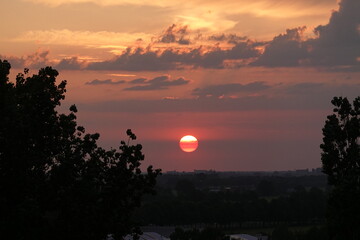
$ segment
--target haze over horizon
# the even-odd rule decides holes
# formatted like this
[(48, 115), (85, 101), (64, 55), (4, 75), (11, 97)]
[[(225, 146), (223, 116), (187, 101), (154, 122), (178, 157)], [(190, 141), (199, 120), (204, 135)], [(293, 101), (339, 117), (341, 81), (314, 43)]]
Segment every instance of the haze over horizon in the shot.
[[(316, 168), (321, 166), (319, 145), (322, 141), (322, 130), (326, 117), (332, 112), (331, 99), (335, 96), (346, 96), (352, 101), (360, 92), (360, 0), (307, 0), (301, 1), (269, 0), (214, 1), (196, 0), (184, 1), (68, 0), (3, 0), (0, 13), (4, 20), (0, 24), (0, 59), (7, 59), (12, 65), (11, 80), (27, 66), (33, 75), (42, 67), (50, 65), (60, 72), (58, 80), (68, 79), (67, 95), (60, 111), (65, 111), (72, 103), (78, 106), (78, 124), (84, 126), (88, 132), (100, 132), (100, 143), (107, 148), (118, 147), (120, 140), (124, 140), (126, 129), (131, 128), (144, 148), (145, 158), (144, 166), (151, 164), (166, 171), (192, 171), (196, 169), (213, 169), (217, 171), (265, 171)], [(182, 152), (178, 143), (181, 137), (188, 134), (194, 135), (199, 141), (199, 148), (191, 153)]]

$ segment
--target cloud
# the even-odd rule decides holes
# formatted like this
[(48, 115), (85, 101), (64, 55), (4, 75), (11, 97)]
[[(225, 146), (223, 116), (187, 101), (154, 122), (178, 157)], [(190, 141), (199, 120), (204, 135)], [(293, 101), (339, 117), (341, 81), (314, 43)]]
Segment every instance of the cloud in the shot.
[(347, 67), (360, 66), (360, 13), (360, 1), (356, 0), (342, 0), (339, 4), (339, 10), (333, 12), (327, 25), (321, 25), (316, 28), (315, 31), (319, 38), (308, 42), (312, 50), (310, 53), (311, 57), (311, 64), (315, 65), (332, 66), (342, 66)]
[(6, 60), (10, 63), (13, 68), (24, 68), (24, 59), (14, 56), (10, 56), (0, 55), (0, 59), (2, 60)]
[(171, 70), (189, 68), (212, 68), (219, 69), (229, 67), (225, 62), (227, 60), (238, 60), (240, 61), (259, 56), (259, 50), (256, 49), (256, 43), (249, 41), (238, 43), (229, 50), (221, 48), (217, 46), (209, 47), (197, 47), (186, 51), (184, 50), (181, 51), (175, 48), (167, 48), (164, 50), (154, 50), (150, 48), (128, 48), (120, 55), (111, 60), (107, 60), (102, 62), (89, 63), (88, 69), (93, 70), (116, 70), (139, 71), (152, 71)]
[(238, 60), (244, 59), (248, 59), (258, 57), (261, 55), (257, 47), (262, 45), (265, 43), (259, 42), (253, 42), (249, 40), (245, 42), (240, 42), (236, 43), (234, 47), (227, 51), (227, 59), (231, 59), (233, 60), (240, 59)]
[(125, 80), (114, 81), (110, 79), (102, 80), (101, 80), (96, 79), (85, 83), (87, 85), (117, 85), (122, 84), (126, 82)]
[(87, 63), (86, 61), (82, 61), (76, 57), (70, 57), (72, 58), (67, 58), (63, 59), (57, 64), (55, 66), (56, 69), (60, 69), (60, 70), (64, 69), (69, 70), (75, 70), (82, 69), (86, 67)]
[(139, 78), (137, 79), (132, 80), (128, 83), (135, 84), (145, 84), (147, 80), (146, 78)]
[(107, 60), (100, 62), (96, 62), (89, 64), (88, 69), (93, 70), (117, 70), (140, 71), (155, 71), (176, 69), (176, 61), (169, 61), (161, 54), (157, 51), (153, 51), (139, 47), (134, 49), (128, 48), (120, 55), (111, 60)]
[(160, 35), (158, 42), (165, 43), (177, 43), (183, 45), (188, 45), (190, 44), (190, 40), (188, 36), (189, 34), (188, 27), (186, 24), (185, 26), (181, 25), (174, 24), (172, 25), (166, 29), (162, 35)]
[(0, 58), (5, 59), (9, 61), (12, 67), (17, 68), (42, 68), (46, 66), (51, 65), (51, 63), (48, 57), (51, 51), (47, 50), (39, 50), (29, 55), (28, 55), (20, 57), (12, 56), (0, 56)]
[(275, 37), (272, 41), (268, 43), (263, 54), (254, 62), (250, 65), (258, 66), (277, 67), (290, 67), (299, 66), (302, 59), (307, 58), (308, 54), (307, 49), (302, 40), (302, 36), (305, 29), (305, 27), (298, 27), (300, 28), (288, 29), (285, 34), (281, 34)]
[(130, 81), (130, 83), (135, 84), (140, 84), (135, 86), (126, 88), (123, 90), (130, 91), (139, 91), (158, 90), (164, 90), (170, 88), (168, 87), (176, 86), (185, 85), (189, 83), (191, 81), (185, 79), (181, 77), (172, 81), (168, 75), (165, 75), (163, 76), (156, 77), (150, 80), (147, 80), (143, 78), (137, 79)]
[[(167, 28), (158, 36), (153, 40), (153, 44), (156, 43), (160, 43), (167, 44), (176, 43), (180, 45), (186, 45), (195, 44), (199, 42), (202, 45), (212, 45), (216, 42), (223, 42), (234, 45), (240, 42), (248, 41), (248, 37), (244, 36), (240, 36), (235, 33), (215, 33), (212, 31), (208, 31), (207, 27), (195, 27), (200, 24), (196, 19), (192, 19), (186, 24), (182, 23), (172, 24)], [(187, 18), (184, 15), (183, 18)], [(206, 25), (206, 23), (203, 24)]]
[(211, 41), (222, 42), (227, 42), (232, 44), (236, 44), (245, 40), (247, 40), (247, 37), (245, 36), (239, 36), (236, 34), (227, 34), (221, 33), (223, 34), (218, 34), (210, 35), (207, 39)]
[(302, 34), (305, 28), (300, 28), (288, 29), (285, 34), (281, 34), (276, 37), (267, 45), (263, 54), (254, 62), (250, 65), (272, 67), (316, 66), (319, 66), (334, 70), (350, 70), (359, 71), (360, 69), (360, 14), (360, 1), (356, 0), (342, 0), (338, 11), (334, 11), (331, 16), (328, 24), (316, 27), (314, 31), (317, 35), (317, 38), (303, 39)]
[[(96, 32), (61, 30), (39, 31), (30, 31), (18, 39), (23, 40), (34, 40), (49, 44), (55, 44), (76, 45), (80, 43), (88, 47), (113, 49), (117, 48), (116, 52), (109, 49), (109, 51), (117, 54), (112, 59), (97, 61), (93, 61), (80, 60), (80, 57), (75, 57), (62, 59), (57, 65), (59, 69), (65, 69), (74, 70), (78, 69), (101, 70), (153, 71), (171, 70), (189, 68), (210, 68), (219, 69), (231, 67), (238, 67), (246, 65), (244, 61), (259, 56), (260, 53), (257, 47), (263, 43), (255, 42), (235, 34), (210, 35), (209, 37), (202, 37), (200, 33), (192, 34), (187, 25), (172, 24), (161, 35), (152, 38), (152, 42), (146, 47), (129, 47), (121, 51), (122, 46), (114, 45), (113, 42), (123, 42), (127, 35), (113, 32)], [(222, 47), (218, 44), (214, 44), (214, 41), (228, 42), (226, 47)], [(186, 47), (175, 47), (173, 43), (181, 45), (186, 45)], [(197, 40), (201, 41), (201, 45), (194, 46)], [(189, 39), (191, 33), (194, 41)]]
[(202, 88), (197, 88), (193, 90), (192, 95), (198, 96), (201, 97), (218, 97), (225, 96), (230, 94), (241, 93), (241, 92), (252, 93), (265, 90), (270, 88), (270, 86), (265, 84), (264, 82), (254, 82), (246, 84), (234, 83), (226, 84), (212, 85)]
[(17, 68), (30, 68), (37, 69), (42, 68), (48, 66), (52, 66), (56, 69), (63, 70), (76, 70), (85, 69), (88, 64), (87, 60), (82, 60), (75, 56), (75, 57), (64, 58), (59, 61), (49, 59), (50, 51), (48, 50), (39, 50), (34, 53), (19, 57), (15, 56), (4, 56), (0, 55), (0, 59), (7, 59), (11, 63), (12, 67)]

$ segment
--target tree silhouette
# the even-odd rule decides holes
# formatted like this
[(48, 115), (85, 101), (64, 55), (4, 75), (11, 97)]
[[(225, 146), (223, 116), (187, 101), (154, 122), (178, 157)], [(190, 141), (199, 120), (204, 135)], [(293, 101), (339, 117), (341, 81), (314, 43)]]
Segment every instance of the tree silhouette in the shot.
[(0, 239), (72, 239), (100, 240), (106, 238), (107, 234), (112, 234), (116, 240), (129, 233), (138, 234), (139, 230), (132, 220), (132, 214), (135, 208), (139, 207), (144, 194), (153, 193), (157, 177), (160, 173), (160, 169), (154, 169), (150, 165), (144, 175), (139, 167), (144, 157), (141, 144), (130, 145), (130, 141), (137, 139), (130, 129), (126, 132), (129, 138), (128, 142), (121, 141), (119, 151), (114, 149), (106, 150), (97, 145), (99, 134), (86, 134), (83, 126), (78, 126), (76, 120), (76, 107), (72, 104), (69, 114), (60, 114), (55, 109), (65, 97), (66, 81), (55, 84), (58, 72), (50, 67), (40, 69), (37, 75), (28, 76), (28, 69), (17, 75), (15, 84), (9, 81), (10, 65), (6, 60), (0, 62)]
[(321, 144), (322, 153), (321, 157), (323, 165), (323, 172), (327, 174), (329, 184), (333, 186), (328, 202), (328, 214), (327, 212), (329, 234), (332, 239), (360, 239), (360, 144), (360, 97), (357, 97), (351, 105), (347, 98), (335, 97), (331, 102), (335, 106), (333, 114), (328, 116), (323, 129), (323, 144)]

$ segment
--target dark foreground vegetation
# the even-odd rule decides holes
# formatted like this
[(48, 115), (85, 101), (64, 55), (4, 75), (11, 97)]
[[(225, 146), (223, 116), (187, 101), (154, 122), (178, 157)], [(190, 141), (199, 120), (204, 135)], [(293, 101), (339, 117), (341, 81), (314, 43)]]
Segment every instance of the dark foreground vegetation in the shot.
[(122, 141), (118, 150), (106, 150), (96, 145), (100, 134), (87, 134), (85, 128), (76, 124), (76, 105), (71, 106), (69, 114), (60, 114), (55, 109), (65, 97), (66, 81), (55, 83), (58, 72), (50, 67), (40, 69), (38, 74), (29, 77), (27, 70), (17, 75), (15, 83), (8, 80), (10, 68), (8, 61), (0, 61), (0, 239), (73, 240), (96, 240), (105, 239), (110, 232), (116, 240), (127, 234), (139, 232), (131, 218), (134, 209), (139, 206), (143, 195), (147, 193), (153, 193), (157, 175), (161, 172), (149, 166), (145, 175), (141, 173), (140, 165), (145, 156), (141, 153), (142, 146), (128, 144), (137, 137), (128, 129), (127, 134), (130, 140), (126, 143)]

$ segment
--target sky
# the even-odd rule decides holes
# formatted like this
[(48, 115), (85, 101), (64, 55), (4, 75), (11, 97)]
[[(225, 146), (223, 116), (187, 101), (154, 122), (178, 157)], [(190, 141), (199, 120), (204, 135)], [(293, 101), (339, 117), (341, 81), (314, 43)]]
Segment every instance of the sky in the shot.
[[(30, 69), (29, 74), (36, 74), (39, 68), (51, 66), (60, 72), (58, 80), (68, 80), (66, 98), (59, 111), (66, 111), (70, 105), (76, 104), (78, 108), (78, 124), (84, 126), (88, 132), (100, 132), (100, 145), (106, 148), (117, 148), (121, 140), (126, 138), (126, 129), (131, 128), (138, 138), (135, 143), (142, 143), (145, 156), (144, 166), (152, 165), (165, 171), (192, 171), (196, 169), (210, 169), (218, 171), (266, 171), (316, 168), (321, 166), (319, 146), (322, 142), (322, 129), (327, 116), (332, 113), (331, 99), (335, 96), (347, 97), (351, 100), (360, 95), (360, 0), (224, 0), (220, 1), (208, 0), (32, 0), (0, 0), (1, 5), (0, 12), (0, 59), (7, 59), (12, 65), (12, 79), (25, 67)], [(200, 142), (196, 152), (186, 153), (179, 148), (180, 137), (193, 134)]]

